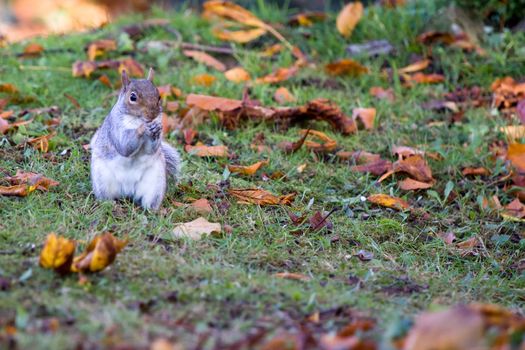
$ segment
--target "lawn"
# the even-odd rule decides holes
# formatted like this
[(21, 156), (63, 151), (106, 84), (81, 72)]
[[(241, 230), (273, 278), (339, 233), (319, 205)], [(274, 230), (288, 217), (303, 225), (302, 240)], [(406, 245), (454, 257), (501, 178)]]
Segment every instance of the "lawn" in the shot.
[[(85, 46), (96, 39), (115, 38), (119, 47), (102, 58), (131, 56), (145, 67), (155, 67), (155, 84), (177, 86), (183, 96), (170, 98), (185, 107), (185, 96), (192, 93), (241, 99), (245, 85), (226, 80), (224, 74), (184, 56), (179, 47), (159, 52), (147, 45), (156, 40), (177, 40), (170, 32), (155, 26), (133, 41), (121, 28), (143, 22), (145, 18), (132, 14), (93, 32), (35, 39), (46, 49), (39, 57), (20, 58), (26, 42), (1, 48), (0, 83), (11, 83), (20, 90), (16, 97), (0, 91), (0, 98), (12, 98), (3, 110), (18, 113), (26, 109), (58, 107), (59, 125), (46, 153), (23, 144), (25, 139), (46, 134), (50, 114), (29, 113), (19, 118), (34, 121), (0, 136), (0, 176), (13, 176), (18, 169), (39, 173), (61, 183), (47, 192), (36, 191), (25, 197), (0, 196), (0, 348), (34, 349), (146, 348), (162, 338), (188, 349), (230, 349), (255, 348), (281, 334), (298, 335), (307, 327), (314, 338), (338, 330), (356, 318), (371, 317), (377, 324), (370, 336), (388, 348), (390, 339), (403, 336), (414, 316), (422, 311), (475, 302), (499, 305), (521, 314), (525, 313), (525, 239), (522, 223), (481, 207), (482, 200), (496, 195), (504, 206), (514, 199), (501, 180), (509, 171), (504, 162), (493, 157), (492, 143), (508, 141), (499, 127), (520, 123), (490, 105), (492, 81), (505, 76), (523, 79), (525, 33), (494, 32), (483, 43), (485, 56), (440, 44), (431, 46), (432, 65), (425, 71), (445, 75), (444, 83), (404, 85), (396, 70), (422, 58), (430, 49), (416, 40), (418, 35), (439, 25), (439, 7), (431, 1), (412, 2), (395, 10), (370, 5), (349, 40), (337, 33), (334, 13), (310, 27), (290, 27), (286, 19), (298, 10), (272, 7), (261, 1), (249, 9), (263, 20), (274, 25), (290, 43), (300, 48), (311, 62), (290, 79), (276, 84), (252, 84), (249, 95), (265, 106), (278, 106), (273, 97), (276, 87), (285, 86), (297, 99), (290, 106), (302, 105), (316, 98), (329, 98), (349, 116), (355, 107), (374, 107), (377, 111), (374, 128), (344, 135), (320, 120), (285, 127), (248, 120), (228, 130), (215, 114), (197, 127), (197, 140), (209, 145), (228, 145), (230, 158), (201, 158), (184, 151), (182, 131), (174, 130), (164, 137), (179, 149), (185, 162), (179, 185), (172, 184), (159, 212), (146, 212), (129, 201), (99, 202), (92, 196), (89, 175), (89, 151), (83, 148), (115, 102), (117, 92), (96, 79), (106, 73), (114, 84), (120, 79), (114, 70), (93, 73), (90, 78), (73, 77), (71, 67), (76, 60), (86, 60)], [(374, 152), (394, 162), (393, 145), (413, 146), (435, 156), (427, 158), (435, 183), (430, 190), (402, 191), (397, 184), (402, 175), (396, 174), (379, 183), (378, 176), (351, 170), (352, 160), (341, 161), (333, 152), (319, 154), (304, 147), (289, 155), (276, 146), (281, 142), (298, 140), (302, 128), (318, 129), (337, 141), (337, 150)], [(271, 58), (259, 56), (262, 49), (279, 41), (268, 34), (246, 45), (226, 44), (213, 36), (210, 23), (189, 9), (168, 12), (156, 9), (147, 17), (169, 19), (169, 26), (179, 31), (185, 43), (233, 47), (233, 55), (214, 55), (230, 67), (241, 65), (255, 78), (292, 65), (296, 58), (286, 49)], [(62, 276), (38, 266), (39, 254), (50, 231), (78, 241), (83, 248), (94, 236), (107, 231), (130, 242), (108, 269), (95, 274)], [(347, 44), (386, 39), (396, 48), (393, 54), (355, 58), (369, 69), (368, 75), (332, 77), (323, 70), (325, 64), (347, 57)], [(173, 238), (173, 227), (203, 215), (178, 204), (206, 197), (214, 209), (206, 219), (223, 224), (223, 233), (195, 240)], [(452, 111), (431, 109), (424, 103), (442, 99), (446, 92), (478, 86), (488, 98), (488, 104), (464, 107), (464, 114), (454, 120)], [(277, 195), (296, 193), (291, 205), (264, 206), (240, 204), (226, 189), (258, 187)], [(292, 224), (289, 213), (309, 215), (330, 212), (331, 227), (314, 230)], [(405, 199), (415, 210), (398, 211), (374, 205), (365, 199), (378, 192)], [(225, 172), (228, 164), (249, 165), (268, 158), (269, 162), (254, 177)], [(467, 252), (441, 238), (451, 231), (459, 243), (476, 236), (482, 244)], [(370, 87), (392, 88), (396, 100), (377, 99), (369, 93)], [(489, 168), (489, 176), (464, 177), (463, 167)], [(272, 151), (261, 155), (250, 146), (257, 134)], [(205, 72), (217, 78), (209, 87), (194, 83), (194, 77)], [(276, 273), (297, 273), (301, 279), (279, 278)], [(80, 106), (75, 106), (65, 94), (72, 96)], [(320, 321), (307, 323), (313, 314)]]

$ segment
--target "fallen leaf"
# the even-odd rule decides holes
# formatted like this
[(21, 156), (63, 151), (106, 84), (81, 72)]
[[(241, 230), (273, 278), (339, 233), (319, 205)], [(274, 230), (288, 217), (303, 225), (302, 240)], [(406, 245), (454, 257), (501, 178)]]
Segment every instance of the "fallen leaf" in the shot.
[(477, 168), (471, 167), (467, 167), (462, 170), (462, 175), (467, 176), (488, 176), (490, 175), (490, 171), (487, 169), (483, 167), (475, 167)]
[(401, 74), (414, 73), (425, 69), (430, 65), (431, 61), (427, 59), (423, 59), (423, 60), (418, 61), (411, 64), (405, 67), (398, 69), (398, 73)]
[(72, 66), (72, 75), (75, 77), (88, 77), (97, 69), (97, 65), (95, 62), (87, 61), (76, 61)]
[(76, 246), (75, 242), (62, 236), (58, 236), (54, 233), (48, 234), (40, 255), (39, 262), (41, 267), (54, 270), (60, 273), (66, 273), (71, 271), (71, 267)]
[(44, 153), (48, 151), (49, 147), (49, 140), (56, 135), (54, 134), (56, 133), (51, 133), (49, 134), (27, 140), (26, 143), (31, 145), (33, 148), (39, 151)]
[(314, 23), (324, 21), (327, 17), (326, 13), (320, 12), (302, 12), (304, 13), (300, 13), (293, 16), (288, 20), (288, 24), (294, 26), (298, 26), (309, 27), (313, 25)]
[(261, 167), (268, 164), (268, 161), (260, 161), (248, 166), (232, 165), (228, 165), (228, 168), (230, 172), (234, 173), (238, 173), (244, 175), (250, 176), (255, 174)]
[(420, 73), (421, 72), (411, 75), (405, 74), (401, 76), (405, 79), (405, 81), (408, 83), (429, 84), (440, 83), (445, 81), (445, 79), (443, 75), (439, 74), (428, 74)]
[(212, 75), (205, 73), (201, 74), (199, 74), (197, 75), (192, 78), (192, 82), (198, 85), (204, 86), (207, 87), (211, 86), (216, 81), (216, 77)]
[(365, 173), (370, 173), (376, 176), (380, 176), (392, 170), (392, 162), (382, 159), (376, 159), (378, 160), (373, 160), (363, 164), (352, 166), (350, 169), (353, 171)]
[(87, 56), (90, 61), (94, 61), (98, 57), (103, 55), (109, 51), (113, 51), (117, 49), (117, 44), (115, 40), (111, 39), (103, 39), (97, 40), (92, 42), (88, 44), (87, 51)]
[(162, 126), (162, 131), (164, 135), (168, 135), (171, 131), (176, 129), (177, 125), (177, 120), (173, 117), (168, 116), (166, 113), (162, 112), (162, 122), (161, 120)]
[(167, 85), (157, 86), (157, 89), (161, 98), (161, 99), (165, 99), (171, 96), (172, 95), (172, 91), (171, 86), (170, 84), (165, 84)]
[(501, 214), (506, 218), (514, 218), (521, 219), (525, 218), (525, 206), (520, 200), (516, 198), (510, 203), (504, 207), (504, 212)]
[(235, 67), (225, 72), (224, 74), (226, 78), (227, 79), (236, 83), (246, 82), (251, 80), (251, 78), (249, 74), (244, 68), (240, 67)]
[(439, 234), (439, 236), (445, 243), (445, 244), (449, 245), (453, 244), (456, 240), (457, 238), (454, 233), (449, 231), (450, 232), (447, 232)]
[(344, 59), (331, 63), (325, 65), (325, 71), (329, 74), (335, 76), (347, 75), (354, 76), (358, 76), (369, 72), (368, 68), (362, 65), (358, 62), (351, 59)]
[(461, 242), (458, 242), (456, 245), (457, 248), (463, 251), (470, 251), (475, 248), (480, 247), (482, 246), (481, 242), (478, 237), (474, 236)]
[[(434, 181), (432, 175), (431, 170), (428, 164), (422, 156), (418, 155), (414, 155), (404, 159), (400, 159), (393, 164), (393, 168), (392, 173), (397, 173), (401, 172), (406, 173), (411, 177), (418, 181), (423, 182), (429, 183)], [(387, 178), (386, 174), (377, 181), (380, 182)]]
[(354, 120), (359, 119), (363, 123), (364, 127), (368, 130), (373, 128), (376, 114), (376, 109), (374, 108), (354, 108), (354, 109), (352, 113), (352, 117)]
[(189, 106), (195, 106), (206, 111), (221, 111), (226, 112), (241, 108), (242, 106), (242, 101), (238, 100), (230, 99), (226, 98), (203, 95), (189, 94), (186, 99), (186, 104)]
[(228, 157), (228, 147), (223, 145), (212, 146), (200, 145), (195, 145), (195, 146), (186, 144), (184, 148), (187, 153), (201, 157)]
[(24, 197), (35, 190), (36, 190), (36, 186), (32, 186), (23, 184), (19, 185), (7, 186), (0, 186), (0, 195), (9, 196), (13, 196)]
[(25, 58), (32, 57), (38, 57), (44, 52), (44, 48), (42, 45), (32, 42), (34, 43), (28, 43), (24, 48), (23, 52), (21, 56)]
[(135, 60), (131, 58), (125, 58), (119, 61), (119, 63), (118, 70), (120, 74), (124, 69), (128, 74), (129, 75), (134, 77), (143, 78), (145, 73), (144, 69), (140, 63), (139, 63)]
[(431, 188), (433, 185), (433, 183), (430, 183), (418, 181), (410, 178), (407, 178), (399, 182), (399, 185), (401, 189), (407, 191), (425, 189)]
[(262, 53), (261, 51), (261, 55), (265, 57), (271, 57), (281, 52), (284, 48), (285, 47), (281, 44), (274, 44), (264, 49)]
[(285, 141), (281, 142), (276, 146), (282, 150), (287, 153), (293, 153), (300, 149), (304, 143), (306, 139), (309, 134), (310, 130), (308, 130), (308, 131), (304, 133), (302, 137), (297, 141), (293, 142)]
[(500, 131), (504, 133), (509, 143), (515, 143), (520, 141), (518, 140), (524, 137), (525, 137), (525, 125), (512, 125), (508, 126), (500, 127)]
[(308, 137), (312, 136), (322, 142), (317, 142), (311, 141), (307, 139), (304, 143), (307, 148), (315, 152), (325, 153), (334, 151), (337, 146), (337, 142), (324, 133), (319, 131), (309, 129), (307, 130), (302, 130), (300, 131), (303, 135), (308, 133)]
[(352, 2), (346, 5), (339, 13), (336, 20), (336, 26), (338, 31), (345, 37), (349, 37), (360, 20), (363, 15), (364, 10), (363, 6), (361, 2), (357, 1), (358, 2)]
[(290, 205), (295, 195), (294, 193), (277, 197), (267, 191), (259, 189), (229, 189), (228, 192), (229, 194), (238, 199), (238, 202), (244, 204), (255, 204), (263, 206), (266, 205)]
[(47, 191), (51, 187), (59, 186), (59, 182), (56, 181), (37, 173), (25, 172), (19, 169), (15, 175), (15, 176), (5, 178), (13, 185), (26, 185), (33, 186), (37, 189), (41, 191)]
[(186, 56), (191, 58), (198, 62), (202, 63), (217, 70), (221, 72), (223, 72), (226, 70), (226, 66), (221, 62), (212, 56), (206, 53), (207, 52), (192, 50), (183, 50), (183, 54)]
[(368, 197), (367, 200), (372, 203), (378, 205), (398, 210), (406, 210), (410, 209), (410, 205), (407, 202), (400, 198), (384, 194), (375, 194)]
[(520, 173), (525, 173), (525, 144), (517, 143), (509, 143), (506, 157), (510, 162), (515, 169)]
[(197, 132), (191, 128), (187, 128), (189, 129), (184, 129), (183, 132), (184, 140), (185, 144), (192, 144), (194, 139), (197, 135)]
[(274, 100), (280, 104), (291, 103), (296, 101), (296, 99), (290, 92), (286, 87), (280, 87), (275, 91), (274, 96)]
[(174, 101), (167, 101), (166, 104), (166, 111), (171, 113), (179, 111), (180, 105), (178, 102)]
[(213, 212), (213, 208), (211, 206), (209, 202), (206, 198), (201, 198), (191, 203), (190, 208), (194, 210), (196, 212), (202, 215), (206, 215), (211, 213)]
[(483, 319), (480, 314), (464, 306), (458, 306), (447, 310), (431, 313), (424, 313), (416, 318), (414, 325), (407, 335), (403, 346), (403, 350), (441, 350), (464, 349), (484, 349), (484, 324)]
[(107, 232), (101, 235), (95, 236), (82, 254), (74, 258), (71, 270), (74, 272), (97, 272), (102, 270), (111, 264), (116, 259), (116, 255), (127, 245), (128, 241), (115, 238), (111, 233)]
[(267, 30), (262, 28), (258, 28), (242, 30), (232, 31), (227, 30), (221, 27), (216, 27), (211, 30), (214, 36), (221, 40), (226, 41), (230, 41), (238, 43), (247, 43), (256, 39), (267, 33)]
[(0, 86), (0, 92), (11, 94), (16, 94), (18, 93), (18, 89), (12, 84), (8, 83), (1, 83)]
[(294, 66), (286, 68), (279, 68), (273, 72), (265, 76), (258, 78), (257, 78), (255, 82), (259, 84), (260, 83), (273, 84), (282, 82), (287, 80), (294, 76), (298, 71), (298, 67)]
[(220, 223), (212, 223), (202, 217), (200, 217), (190, 222), (184, 223), (175, 227), (172, 234), (174, 238), (189, 238), (193, 240), (199, 240), (205, 235), (220, 234), (222, 230)]
[(424, 44), (429, 45), (436, 43), (441, 43), (450, 44), (454, 42), (455, 40), (454, 36), (452, 34), (444, 32), (429, 31), (421, 34), (416, 38), (417, 41)]
[(103, 74), (98, 79), (102, 84), (112, 89), (113, 87), (113, 86), (107, 75)]
[(303, 281), (307, 282), (310, 281), (310, 277), (307, 276), (302, 274), (296, 273), (286, 272), (282, 272), (280, 273), (276, 273), (272, 276), (283, 279), (287, 279)]
[(74, 97), (67, 93), (64, 93), (64, 96), (78, 109), (82, 108), (81, 107), (78, 101)]
[(392, 88), (385, 89), (381, 87), (371, 87), (369, 91), (370, 94), (378, 99), (383, 99), (387, 100), (391, 102), (394, 102), (395, 98), (394, 93)]

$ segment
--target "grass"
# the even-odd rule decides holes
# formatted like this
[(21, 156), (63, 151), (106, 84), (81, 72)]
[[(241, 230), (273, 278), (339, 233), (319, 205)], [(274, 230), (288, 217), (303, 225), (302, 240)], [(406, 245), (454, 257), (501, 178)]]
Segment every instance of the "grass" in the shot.
[[(372, 316), (379, 320), (378, 338), (384, 337), (416, 313), (431, 308), (469, 302), (496, 303), (523, 313), (525, 274), (514, 266), (525, 254), (524, 226), (479, 209), (478, 197), (498, 196), (504, 205), (513, 199), (493, 182), (507, 170), (491, 158), (488, 146), (493, 140), (505, 140), (497, 128), (510, 122), (488, 107), (468, 109), (461, 123), (428, 125), (432, 121), (446, 121), (448, 116), (424, 109), (421, 104), (457, 87), (479, 86), (488, 91), (492, 80), (507, 75), (520, 79), (524, 62), (516, 53), (525, 43), (524, 33), (494, 33), (486, 41), (486, 58), (445, 47), (433, 47), (433, 68), (447, 77), (443, 84), (405, 88), (395, 79), (391, 84), (380, 75), (383, 66), (402, 67), (426, 49), (414, 40), (437, 10), (435, 5), (419, 2), (393, 11), (371, 6), (349, 41), (342, 39), (335, 29), (333, 17), (310, 28), (279, 28), (289, 41), (308, 53), (317, 66), (303, 69), (298, 76), (284, 83), (302, 104), (314, 98), (331, 98), (349, 115), (355, 106), (377, 107), (376, 129), (345, 137), (319, 122), (313, 126), (331, 136), (346, 150), (368, 150), (391, 160), (390, 147), (399, 144), (418, 147), (443, 155), (442, 161), (429, 160), (437, 183), (431, 192), (401, 192), (394, 178), (376, 184), (376, 177), (350, 171), (348, 164), (339, 162), (332, 156), (319, 157), (304, 148), (290, 156), (274, 149), (264, 173), (286, 172), (286, 179), (265, 181), (260, 177), (230, 176), (231, 187), (260, 187), (277, 194), (298, 193), (291, 208), (245, 206), (228, 197), (217, 196), (212, 186), (222, 181), (226, 163), (251, 164), (262, 159), (249, 145), (257, 133), (264, 133), (268, 146), (298, 138), (298, 126), (283, 131), (269, 124), (246, 123), (235, 130), (222, 129), (215, 119), (198, 127), (200, 141), (228, 145), (235, 155), (233, 161), (201, 159), (184, 154), (184, 172), (179, 187), (172, 185), (159, 213), (146, 212), (127, 202), (99, 202), (93, 197), (89, 180), (89, 153), (82, 149), (115, 101), (111, 91), (96, 79), (72, 78), (70, 68), (74, 60), (85, 60), (84, 45), (96, 39), (111, 37), (125, 43), (120, 27), (143, 20), (132, 15), (95, 32), (37, 39), (47, 49), (55, 49), (38, 58), (19, 59), (24, 43), (10, 45), (1, 51), (0, 81), (15, 84), (23, 95), (35, 98), (28, 104), (11, 104), (6, 109), (19, 111), (25, 108), (59, 106), (61, 122), (51, 146), (51, 159), (30, 148), (17, 148), (15, 144), (26, 137), (44, 134), (42, 118), (0, 139), (0, 170), (6, 177), (20, 169), (41, 173), (60, 182), (60, 186), (46, 193), (36, 192), (25, 198), (0, 197), (0, 278), (11, 283), (0, 295), (0, 339), (8, 348), (7, 325), (17, 327), (12, 339), (21, 349), (72, 348), (81, 343), (87, 348), (124, 346), (146, 348), (151, 341), (162, 336), (192, 348), (201, 340), (203, 348), (223, 347), (246, 338), (257, 329), (268, 329), (265, 339), (285, 331), (295, 332), (293, 325), (317, 311), (345, 310), (326, 318), (318, 332), (334, 331), (349, 322), (349, 312)], [(88, 283), (79, 284), (77, 276), (61, 277), (38, 266), (38, 256), (46, 235), (52, 231), (84, 242), (108, 229), (118, 236), (128, 235), (131, 243), (104, 272), (88, 276)], [(134, 56), (142, 65), (155, 67), (157, 85), (171, 84), (185, 92), (241, 98), (243, 87), (185, 57), (177, 50), (162, 53), (134, 51)], [(396, 47), (396, 55), (360, 59), (372, 72), (360, 78), (337, 78), (337, 88), (328, 90), (311, 81), (333, 81), (321, 70), (322, 64), (344, 57), (346, 44), (386, 38)], [(233, 227), (232, 232), (198, 241), (172, 240), (170, 233), (177, 223), (193, 220), (198, 214), (171, 205), (170, 201), (185, 201), (206, 197), (217, 207), (208, 219)], [(166, 17), (188, 42), (218, 44), (207, 23), (191, 11), (165, 12), (155, 10), (150, 17)], [(286, 51), (275, 60), (257, 58), (260, 47), (274, 41), (266, 36), (260, 42), (236, 48), (235, 57), (255, 78), (294, 61)], [(330, 217), (335, 228), (299, 236), (294, 234), (286, 211), (303, 212), (310, 206), (310, 211), (339, 209)], [(369, 205), (360, 199), (374, 193), (388, 193), (402, 197), (431, 214), (425, 219)], [(463, 257), (444, 243), (437, 234), (452, 230), (460, 240), (478, 235), (487, 247), (483, 255)], [(284, 23), (292, 10), (274, 8), (261, 2), (252, 9), (266, 21)], [(485, 166), (493, 171), (489, 179), (466, 179), (460, 174), (463, 166)], [(393, 87), (397, 99), (392, 103), (374, 99), (368, 92), (371, 86)], [(251, 94), (265, 105), (276, 105), (272, 98), (276, 86), (256, 85)], [(194, 86), (190, 78), (204, 71), (218, 77), (211, 87)], [(172, 39), (163, 29), (151, 29), (136, 45), (153, 40)], [(278, 279), (272, 275), (285, 271), (309, 275), (309, 282)], [(374, 253), (374, 259), (365, 263), (355, 257), (359, 249)], [(444, 199), (444, 189), (450, 181), (457, 196), (447, 203)], [(82, 108), (76, 109), (63, 93), (76, 97)], [(175, 133), (166, 137), (173, 144), (180, 144), (181, 137)], [(230, 206), (225, 213), (216, 209), (224, 202)], [(297, 166), (307, 163), (306, 171), (298, 173)], [(108, 72), (113, 82), (118, 78), (116, 72)], [(119, 50), (108, 57), (125, 55)]]

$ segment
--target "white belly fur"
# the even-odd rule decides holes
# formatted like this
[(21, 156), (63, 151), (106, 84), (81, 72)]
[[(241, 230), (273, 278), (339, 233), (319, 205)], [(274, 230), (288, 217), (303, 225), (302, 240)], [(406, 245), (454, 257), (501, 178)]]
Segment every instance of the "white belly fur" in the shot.
[(142, 184), (143, 181), (149, 182), (152, 180), (150, 176), (146, 176), (155, 169), (162, 169), (162, 158), (149, 155), (140, 155), (132, 158), (119, 156), (106, 162), (109, 179), (113, 179), (109, 187), (109, 191), (123, 197), (135, 197), (137, 194), (137, 190), (139, 186), (144, 189), (144, 185), (151, 188), (157, 187), (153, 184)]

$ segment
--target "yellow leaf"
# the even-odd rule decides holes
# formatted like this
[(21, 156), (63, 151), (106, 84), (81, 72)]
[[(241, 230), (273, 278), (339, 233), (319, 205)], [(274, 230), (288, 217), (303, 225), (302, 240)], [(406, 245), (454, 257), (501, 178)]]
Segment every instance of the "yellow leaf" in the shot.
[(345, 37), (349, 37), (356, 26), (360, 20), (363, 14), (364, 10), (363, 6), (361, 2), (358, 1), (347, 4), (340, 12), (337, 17), (336, 26), (339, 32)]
[(393, 197), (385, 194), (374, 194), (367, 198), (370, 202), (381, 206), (390, 208), (398, 210), (406, 210), (410, 208), (410, 206), (407, 202), (402, 199), (397, 197)]
[(40, 255), (39, 264), (44, 268), (57, 270), (55, 271), (63, 273), (69, 272), (73, 261), (73, 257), (75, 250), (75, 242), (64, 237), (58, 236), (54, 233), (50, 233), (47, 237), (46, 241)]
[(112, 234), (108, 232), (93, 239), (88, 246), (85, 252), (73, 259), (72, 272), (95, 272), (103, 270), (115, 260), (117, 254), (124, 248), (128, 241), (115, 238)]
[(228, 167), (229, 171), (233, 173), (237, 173), (245, 175), (254, 175), (257, 171), (259, 169), (264, 165), (268, 164), (268, 161), (260, 161), (248, 166), (228, 165)]
[(244, 68), (240, 67), (235, 67), (225, 72), (224, 74), (227, 79), (236, 83), (240, 83), (242, 82), (251, 80), (251, 78), (249, 74)]

